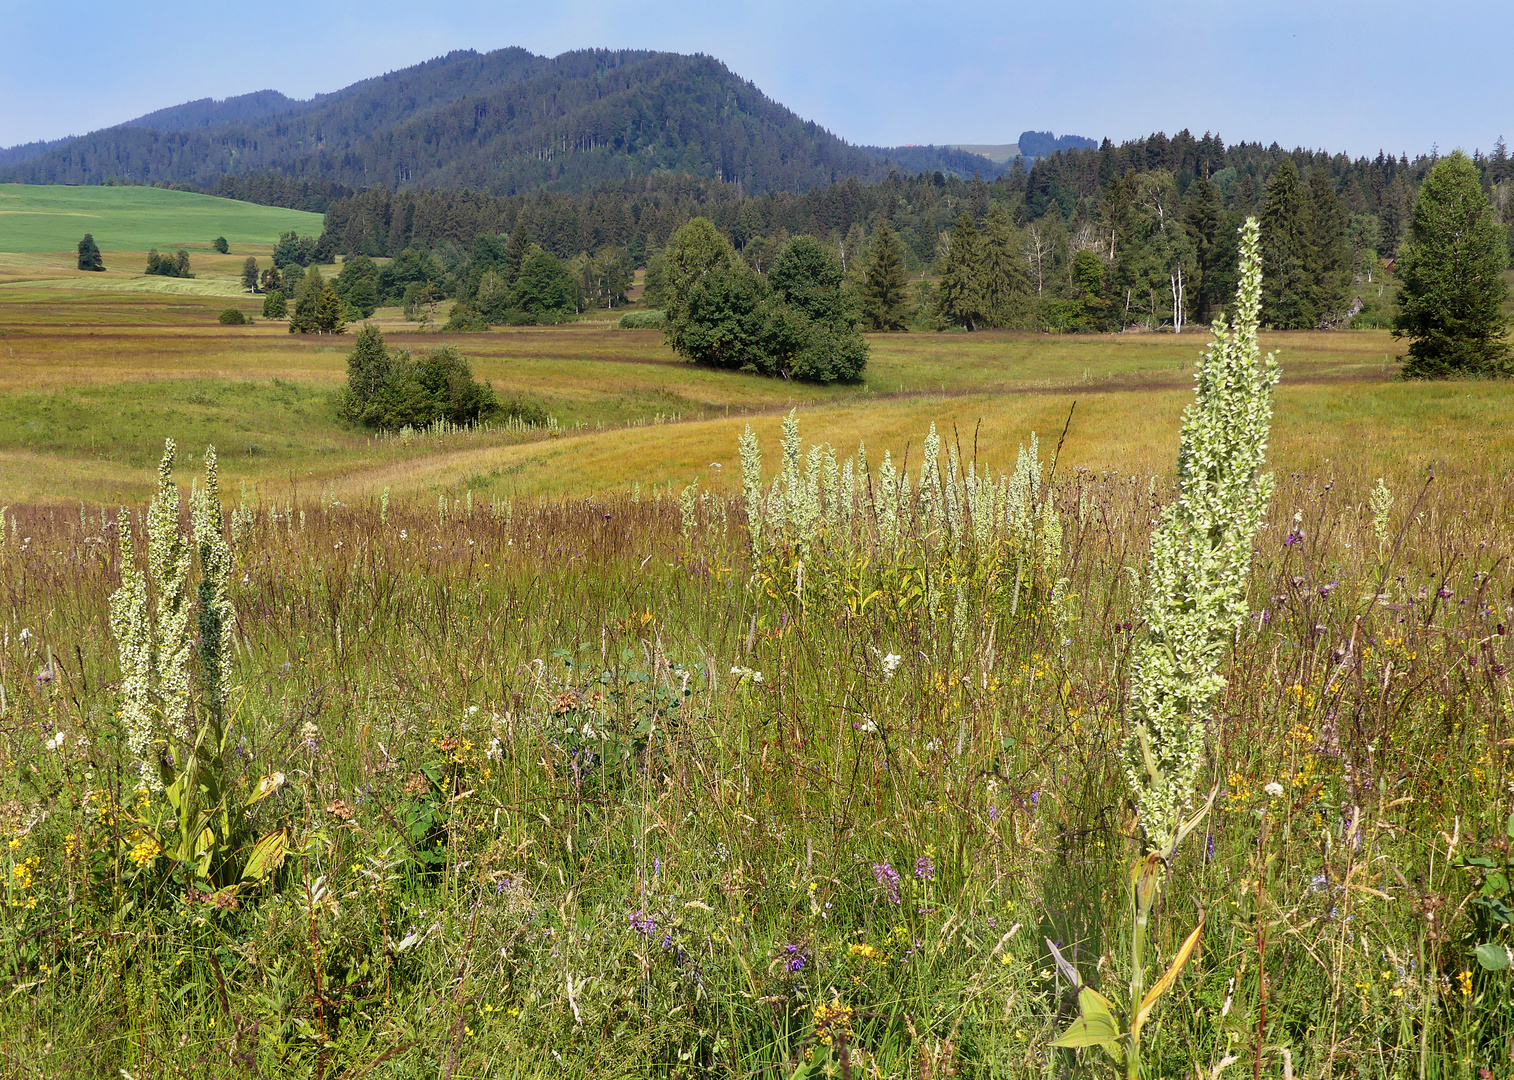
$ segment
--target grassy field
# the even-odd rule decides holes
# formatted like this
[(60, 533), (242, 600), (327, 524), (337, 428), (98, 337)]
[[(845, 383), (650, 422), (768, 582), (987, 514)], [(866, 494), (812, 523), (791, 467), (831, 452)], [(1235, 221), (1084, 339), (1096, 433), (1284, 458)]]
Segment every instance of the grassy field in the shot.
[(0, 253), (72, 253), (83, 235), (90, 232), (106, 257), (106, 269), (115, 270), (120, 253), (185, 247), (192, 252), (208, 250), (215, 237), (222, 236), (244, 257), (250, 245), (266, 252), (283, 230), (319, 235), (323, 222), (320, 214), (269, 207), (193, 193), (142, 187), (116, 187), (0, 184)]
[[(391, 346), (457, 345), (496, 387), (546, 404), (560, 430), (491, 431), (398, 441), (340, 425), (331, 408), (352, 339), (293, 338), (280, 323), (220, 326), (225, 297), (76, 288), (16, 260), (0, 264), (0, 633), (0, 1054), (20, 1075), (371, 1078), (618, 1077), (925, 1080), (1116, 1075), (1100, 1051), (1052, 1047), (1079, 1006), (1046, 941), (1116, 1000), (1132, 979), (1129, 869), (1142, 853), (1121, 758), (1133, 655), (1147, 633), (1140, 598), (1152, 525), (1170, 497), (1179, 423), (1206, 334), (1060, 338), (1012, 333), (876, 335), (866, 383), (822, 389), (677, 364), (654, 333), (616, 331), (608, 314), (567, 326), (437, 336), (380, 311)], [(1246, 623), (1226, 639), (1225, 688), (1207, 726), (1199, 791), (1216, 790), (1214, 812), (1171, 860), (1149, 947), (1153, 981), (1201, 921), (1197, 948), (1146, 1026), (1146, 1076), (1503, 1079), (1514, 1065), (1510, 956), (1514, 626), (1514, 391), (1505, 383), (1403, 383), (1384, 332), (1268, 335), (1284, 366), (1269, 457), (1278, 484), (1257, 537)], [(224, 710), (204, 677), (215, 624), (194, 611), (195, 680), (149, 715), (162, 731), (183, 699), (207, 725), (194, 786), (142, 787), (131, 747), (117, 592), (133, 571), (173, 565), (142, 533), (165, 436), (181, 446), (175, 479), (187, 497), (211, 441), (232, 523)], [(921, 449), (928, 426), (998, 477), (1037, 431), (1044, 476), (1071, 409), (1066, 441), (1025, 533), (1005, 515), (958, 524), (924, 500), (891, 526), (878, 513), (884, 449), (928, 490)], [(736, 439), (751, 424), (772, 480), (782, 416), (793, 408), (807, 445), (867, 446), (868, 483), (848, 488), (814, 456), (824, 528), (801, 535), (778, 499), (761, 512), (763, 546), (751, 546)], [(235, 256), (204, 268), (234, 296)]]

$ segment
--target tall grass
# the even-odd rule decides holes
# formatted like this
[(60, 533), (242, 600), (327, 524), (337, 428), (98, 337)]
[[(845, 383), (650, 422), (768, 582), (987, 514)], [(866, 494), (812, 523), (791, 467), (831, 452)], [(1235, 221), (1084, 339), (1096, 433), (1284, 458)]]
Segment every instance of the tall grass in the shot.
[[(1132, 640), (1142, 617), (1133, 577), (1168, 492), (1164, 484), (1064, 467), (1045, 489), (1062, 524), (1062, 603), (923, 606), (900, 575), (863, 609), (834, 593), (769, 588), (749, 552), (743, 502), (719, 493), (529, 504), (464, 500), (258, 505), (229, 575), (236, 627), (227, 710), (228, 785), (245, 794), (280, 773), (283, 784), (248, 810), (248, 833), (287, 830), (289, 855), (265, 881), (216, 885), (148, 845), (157, 815), (122, 732), (108, 601), (123, 572), (114, 515), (38, 507), (7, 510), (0, 564), (0, 656), (4, 907), (0, 909), (0, 1052), (45, 1075), (573, 1076), (700, 1075), (1019, 1076), (1065, 1074), (1082, 1054), (1050, 1047), (1076, 1008), (1042, 940), (1048, 938), (1097, 986), (1126, 953), (1124, 868), (1141, 849), (1120, 760)], [(1249, 1074), (1476, 1077), (1507, 1072), (1514, 1019), (1507, 972), (1487, 969), (1506, 943), (1509, 793), (1509, 481), (1456, 479), (1396, 490), (1380, 544), (1369, 481), (1282, 475), (1256, 549), (1248, 621), (1235, 638), (1198, 785), (1220, 785), (1215, 814), (1176, 859), (1149, 951), (1163, 967), (1203, 909), (1201, 945), (1143, 1037), (1148, 1070), (1207, 1077), (1227, 1056)]]

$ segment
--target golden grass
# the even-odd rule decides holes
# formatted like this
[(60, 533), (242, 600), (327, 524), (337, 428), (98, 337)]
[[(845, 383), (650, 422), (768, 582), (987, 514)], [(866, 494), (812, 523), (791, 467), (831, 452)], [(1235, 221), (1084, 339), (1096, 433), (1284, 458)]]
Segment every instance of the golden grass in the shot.
[[(420, 332), (391, 308), (375, 316), (392, 347), (416, 350), (454, 343), (500, 392), (537, 397), (570, 431), (553, 440), (492, 435), (399, 447), (338, 424), (328, 402), (343, 380), (352, 337), (293, 337), (279, 321), (227, 328), (215, 320), (229, 296), (116, 291), (146, 287), (128, 274), (81, 275), (53, 256), (5, 256), (0, 274), (62, 275), (47, 282), (0, 281), (0, 415), (11, 404), (10, 420), (0, 420), (0, 501), (115, 500), (146, 491), (141, 465), (166, 436), (215, 440), (228, 478), (284, 487), (335, 483), (348, 497), (393, 490), (429, 494), (468, 486), (483, 495), (572, 495), (666, 484), (732, 485), (736, 437), (750, 421), (774, 454), (779, 415), (800, 408), (805, 436), (849, 453), (864, 439), (875, 464), (887, 448), (898, 458), (936, 422), (946, 438), (954, 426), (968, 454), (976, 431), (979, 457), (1005, 468), (1032, 431), (1054, 444), (1073, 401), (1079, 402), (1060, 467), (1142, 473), (1170, 472), (1172, 443), (1207, 333), (1058, 337), (1016, 332), (874, 335), (867, 381), (859, 386), (821, 387), (692, 367), (675, 359), (656, 332), (614, 330), (620, 312), (597, 312), (577, 324), (452, 335)], [(1396, 380), (1398, 344), (1382, 331), (1270, 334), (1263, 341), (1284, 363), (1273, 458), (1280, 472), (1329, 465), (1353, 473), (1407, 477), (1434, 461), (1442, 474), (1499, 473), (1514, 465), (1514, 396), (1504, 383), (1406, 384)], [(146, 281), (234, 289), (244, 255), (197, 255), (195, 282)], [(261, 301), (237, 290), (238, 307), (256, 314)], [(301, 391), (293, 396), (267, 392), (288, 383)], [(216, 387), (239, 389), (218, 405)], [(202, 408), (175, 395), (206, 399)]]

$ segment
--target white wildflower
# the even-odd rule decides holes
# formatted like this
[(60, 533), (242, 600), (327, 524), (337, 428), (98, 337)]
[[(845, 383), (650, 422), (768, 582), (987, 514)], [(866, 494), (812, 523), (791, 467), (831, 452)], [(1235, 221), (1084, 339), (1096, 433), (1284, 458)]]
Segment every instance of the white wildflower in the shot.
[(1263, 791), (1271, 798), (1280, 798), (1284, 793), (1284, 788), (1280, 783), (1273, 781), (1265, 785)]

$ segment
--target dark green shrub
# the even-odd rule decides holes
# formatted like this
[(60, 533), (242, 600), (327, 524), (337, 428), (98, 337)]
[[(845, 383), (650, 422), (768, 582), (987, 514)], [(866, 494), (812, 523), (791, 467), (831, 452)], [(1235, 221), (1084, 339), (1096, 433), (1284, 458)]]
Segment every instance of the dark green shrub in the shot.
[(222, 311), (217, 320), (224, 325), (245, 325), (251, 322), (241, 310), (237, 308), (229, 308)]
[(366, 323), (359, 333), (353, 350), (348, 359), (348, 384), (339, 397), (338, 410), (343, 417), (370, 427), (392, 431), (407, 426), (421, 427), (442, 419), (456, 424), (475, 423), (499, 414), (500, 406), (490, 385), (474, 380), (469, 363), (451, 346), (444, 346), (415, 359), (406, 351), (389, 351), (378, 328)]
[(218, 236), (212, 243), (213, 250), (221, 254), (225, 254), (229, 253), (229, 246), (228, 242), (224, 236)]
[(287, 305), (284, 295), (277, 289), (266, 294), (263, 305), (263, 317), (269, 319), (281, 319), (287, 316)]

